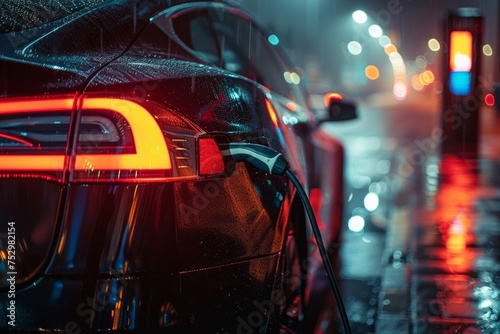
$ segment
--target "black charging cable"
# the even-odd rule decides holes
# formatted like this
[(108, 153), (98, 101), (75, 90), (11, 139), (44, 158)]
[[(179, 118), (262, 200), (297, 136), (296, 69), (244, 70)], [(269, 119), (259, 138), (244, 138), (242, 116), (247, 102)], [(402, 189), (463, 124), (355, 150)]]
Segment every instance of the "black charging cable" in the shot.
[(351, 329), (340, 291), (329, 259), (326, 251), (314, 213), (306, 193), (296, 176), (289, 170), (289, 164), (285, 158), (278, 152), (266, 146), (248, 143), (228, 143), (218, 145), (223, 156), (229, 156), (238, 161), (248, 161), (261, 170), (271, 174), (287, 176), (296, 188), (310, 221), (313, 232), (320, 254), (326, 272), (336, 300), (341, 318), (346, 334), (352, 334)]

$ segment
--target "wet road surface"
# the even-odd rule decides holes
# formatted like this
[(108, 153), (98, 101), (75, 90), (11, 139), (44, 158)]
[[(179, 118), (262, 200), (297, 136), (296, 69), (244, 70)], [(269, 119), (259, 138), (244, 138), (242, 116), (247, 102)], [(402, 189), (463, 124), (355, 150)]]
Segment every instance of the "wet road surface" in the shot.
[[(326, 130), (342, 140), (346, 148), (346, 201), (344, 211), (344, 227), (338, 275), (353, 333), (373, 333), (500, 333), (500, 148), (500, 122), (491, 109), (482, 110), (480, 159), (476, 161), (464, 161), (449, 157), (441, 158), (439, 151), (439, 101), (431, 96), (415, 96), (403, 102), (392, 102), (384, 96), (375, 96), (360, 102), (359, 120), (324, 125)], [(336, 312), (334, 300), (330, 295), (322, 324), (318, 325), (317, 333), (344, 333)]]

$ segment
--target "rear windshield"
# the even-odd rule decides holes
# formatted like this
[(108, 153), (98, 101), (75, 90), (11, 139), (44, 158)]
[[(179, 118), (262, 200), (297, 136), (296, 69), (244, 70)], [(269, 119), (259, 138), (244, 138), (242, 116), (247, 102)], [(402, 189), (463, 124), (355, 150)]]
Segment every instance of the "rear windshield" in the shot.
[(136, 34), (147, 22), (150, 17), (165, 5), (161, 0), (57, 0), (36, 2), (32, 0), (14, 0), (0, 3), (0, 35), (2, 31), (8, 45), (0, 45), (0, 54), (6, 53), (10, 46), (14, 51), (22, 50), (25, 55), (34, 55), (93, 54), (115, 54), (123, 51), (131, 42)]
[(5, 33), (15, 31), (19, 31), (36, 27), (59, 19), (80, 11), (88, 10), (110, 0), (53, 0), (49, 1), (29, 0), (10, 0), (0, 2), (0, 33)]

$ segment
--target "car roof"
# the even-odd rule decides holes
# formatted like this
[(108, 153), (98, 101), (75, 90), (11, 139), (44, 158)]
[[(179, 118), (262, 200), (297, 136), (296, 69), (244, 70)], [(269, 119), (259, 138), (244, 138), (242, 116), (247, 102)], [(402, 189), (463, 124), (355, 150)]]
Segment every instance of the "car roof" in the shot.
[[(143, 0), (139, 1), (123, 0), (54, 0), (52, 9), (36, 5), (32, 8), (26, 8), (34, 0), (14, 0), (7, 5), (5, 2), (0, 4), (0, 8), (8, 8), (13, 15), (9, 22), (1, 21), (2, 28), (11, 32), (0, 33), (0, 67), (4, 74), (3, 82), (9, 82), (8, 87), (0, 88), (0, 95), (17, 95), (80, 90), (88, 78), (105, 66), (122, 55), (134, 42), (142, 28), (148, 24), (151, 17), (173, 5), (189, 2), (200, 2), (187, 0), (175, 1)], [(45, 78), (43, 82), (27, 86), (24, 81), (16, 79), (24, 76), (35, 78)], [(42, 14), (49, 10), (47, 16), (26, 21), (35, 11), (40, 8)], [(186, 55), (182, 59), (195, 61), (192, 57)], [(4, 16), (5, 12), (0, 10)]]
[(10, 0), (0, 2), (0, 34), (34, 28), (75, 14), (81, 15), (94, 10), (98, 7), (121, 4), (137, 5), (143, 8), (147, 6), (151, 9), (151, 15), (156, 11), (174, 6), (178, 4), (200, 2), (220, 2), (233, 5), (238, 3), (230, 0), (226, 1), (218, 0), (214, 1), (186, 0), (165, 0), (161, 1), (157, 0), (53, 0), (48, 3), (43, 1), (35, 0)]

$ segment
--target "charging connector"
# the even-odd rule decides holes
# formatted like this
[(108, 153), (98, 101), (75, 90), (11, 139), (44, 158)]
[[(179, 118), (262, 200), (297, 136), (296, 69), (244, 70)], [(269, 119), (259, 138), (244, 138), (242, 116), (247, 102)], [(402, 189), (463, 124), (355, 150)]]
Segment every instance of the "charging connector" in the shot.
[(310, 221), (313, 232), (320, 254), (326, 272), (336, 300), (341, 318), (346, 334), (351, 334), (351, 329), (345, 308), (337, 282), (323, 242), (317, 222), (312, 208), (306, 193), (296, 176), (289, 170), (289, 164), (285, 158), (278, 152), (266, 146), (248, 143), (231, 143), (227, 144), (218, 144), (223, 156), (229, 156), (238, 161), (245, 161), (249, 162), (261, 170), (271, 174), (287, 176), (296, 188)]
[(218, 145), (222, 155), (223, 156), (230, 156), (237, 161), (245, 161), (249, 162), (259, 169), (268, 173), (275, 175), (284, 175), (289, 166), (289, 164), (282, 154), (266, 146), (248, 143), (223, 143)]

